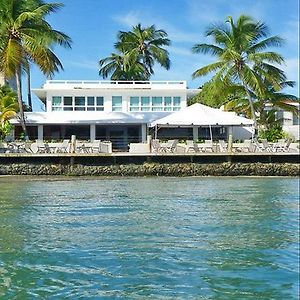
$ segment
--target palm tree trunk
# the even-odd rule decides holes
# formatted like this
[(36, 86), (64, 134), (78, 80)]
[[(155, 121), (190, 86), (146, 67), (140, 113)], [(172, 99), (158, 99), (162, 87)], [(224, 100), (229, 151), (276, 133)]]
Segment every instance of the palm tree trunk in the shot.
[(25, 122), (25, 118), (24, 114), (22, 96), (21, 87), (21, 83), (20, 70), (17, 69), (15, 73), (17, 88), (17, 95), (19, 107), (20, 121), (25, 137), (25, 141), (26, 140), (30, 139), (28, 137), (27, 130)]
[(257, 121), (255, 114), (254, 106), (253, 104), (253, 100), (249, 90), (246, 84), (244, 82), (243, 85), (245, 89), (249, 103), (251, 112), (251, 114), (253, 122), (253, 126), (255, 131), (254, 136), (256, 136), (258, 132)]
[(32, 110), (32, 105), (31, 88), (31, 82), (30, 67), (28, 62), (27, 71), (27, 93), (28, 105), (31, 112)]

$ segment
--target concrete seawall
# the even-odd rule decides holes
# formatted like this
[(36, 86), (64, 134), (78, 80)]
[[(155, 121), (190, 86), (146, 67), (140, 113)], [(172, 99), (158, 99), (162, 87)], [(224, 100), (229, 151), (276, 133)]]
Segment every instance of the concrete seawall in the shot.
[(130, 155), (127, 153), (117, 153), (108, 155), (98, 154), (93, 155), (71, 154), (42, 154), (38, 155), (26, 154), (0, 154), (0, 175), (64, 175), (85, 176), (89, 175), (106, 176), (233, 176), (242, 175), (265, 176), (300, 176), (299, 154), (248, 154), (206, 154), (198, 155), (192, 154), (186, 155)]

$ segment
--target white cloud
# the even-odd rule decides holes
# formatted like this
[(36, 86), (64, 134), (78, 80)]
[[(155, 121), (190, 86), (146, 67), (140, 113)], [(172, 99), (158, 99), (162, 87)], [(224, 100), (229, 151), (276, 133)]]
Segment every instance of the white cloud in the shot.
[(299, 58), (291, 58), (285, 60), (286, 65), (283, 68), (284, 71), (286, 72), (288, 80), (292, 80), (297, 82), (298, 85), (299, 81)]
[(116, 15), (112, 16), (112, 19), (116, 22), (127, 27), (131, 27), (139, 23), (141, 23), (142, 17), (142, 16), (141, 12), (137, 11), (131, 11), (124, 15)]

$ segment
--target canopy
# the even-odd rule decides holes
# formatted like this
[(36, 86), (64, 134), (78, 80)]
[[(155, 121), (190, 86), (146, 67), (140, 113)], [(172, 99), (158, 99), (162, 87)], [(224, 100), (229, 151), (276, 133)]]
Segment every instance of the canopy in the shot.
[(253, 125), (253, 121), (249, 119), (242, 117), (238, 116), (233, 112), (225, 112), (219, 109), (212, 108), (202, 104), (197, 103), (180, 110), (182, 111), (175, 112), (165, 117), (156, 120), (151, 123), (150, 127), (158, 126), (159, 127), (170, 127), (181, 126), (183, 127), (198, 126), (249, 126)]

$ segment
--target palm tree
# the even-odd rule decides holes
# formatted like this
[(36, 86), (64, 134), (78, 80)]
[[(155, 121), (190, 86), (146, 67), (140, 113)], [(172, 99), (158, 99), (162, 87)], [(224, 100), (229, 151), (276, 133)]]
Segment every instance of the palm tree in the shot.
[[(0, 70), (8, 78), (16, 77), (17, 91), (20, 114), (20, 121), (26, 138), (28, 138), (26, 128), (22, 101), (21, 86), (21, 76), (22, 72), (26, 72), (26, 67), (30, 63), (36, 64), (45, 75), (50, 76), (60, 69), (63, 69), (62, 64), (52, 50), (53, 44), (58, 44), (70, 48), (71, 40), (68, 36), (61, 32), (54, 30), (45, 19), (49, 14), (58, 10), (63, 5), (56, 3), (45, 4), (38, 1), (36, 6), (27, 6), (28, 0), (7, 0), (0, 2)], [(35, 2), (31, 0), (31, 3)]]
[[(295, 81), (286, 81), (280, 83), (281, 91), (280, 89), (278, 92), (271, 84), (265, 83), (265, 89), (261, 97), (251, 93), (251, 97), (255, 100), (253, 100), (253, 106), (257, 116), (258, 116), (258, 122), (260, 126), (264, 127), (265, 121), (269, 118), (270, 110), (276, 112), (279, 110), (289, 111), (296, 115), (300, 115), (299, 114), (298, 106), (294, 105), (295, 103), (299, 103), (299, 99), (295, 96), (290, 94), (284, 93), (281, 90), (285, 87), (295, 87)], [(251, 116), (251, 108), (248, 100), (244, 97), (240, 97), (227, 102), (224, 106), (225, 110), (233, 110), (236, 112), (241, 113), (249, 117)]]
[(16, 93), (8, 86), (1, 86), (0, 89), (0, 124), (2, 125), (11, 118), (15, 116), (19, 110), (18, 102)]
[(150, 76), (154, 74), (153, 66), (157, 61), (160, 65), (168, 70), (170, 67), (170, 61), (168, 51), (162, 47), (170, 45), (170, 41), (167, 37), (167, 33), (163, 30), (156, 30), (154, 25), (144, 28), (143, 29), (140, 23), (132, 28), (132, 31), (125, 32), (121, 31), (118, 34), (118, 40), (115, 45), (117, 53), (112, 53), (110, 56), (99, 61), (100, 67), (99, 75), (106, 79), (111, 73), (111, 79), (116, 80), (149, 80)]
[(212, 79), (215, 83), (222, 82), (229, 85), (231, 84), (240, 85), (244, 88), (250, 107), (255, 129), (257, 129), (257, 124), (252, 94), (262, 96), (265, 90), (265, 81), (272, 85), (276, 90), (280, 90), (280, 83), (287, 80), (284, 72), (272, 64), (281, 64), (285, 61), (280, 54), (272, 51), (263, 51), (270, 46), (282, 46), (283, 40), (278, 36), (274, 36), (268, 37), (268, 27), (263, 23), (254, 21), (250, 16), (241, 15), (235, 23), (232, 17), (228, 17), (225, 24), (211, 26), (207, 31), (205, 35), (213, 38), (214, 44), (196, 44), (191, 50), (196, 53), (210, 54), (217, 57), (217, 61), (201, 68), (197, 70), (192, 74), (193, 78), (206, 75), (211, 72), (215, 73)]
[(109, 57), (102, 59), (98, 62), (100, 66), (99, 75), (106, 79), (110, 75), (111, 80), (147, 80), (148, 77), (145, 74), (144, 66), (139, 62), (136, 61), (130, 54), (126, 54), (120, 53), (121, 54), (112, 53)]

